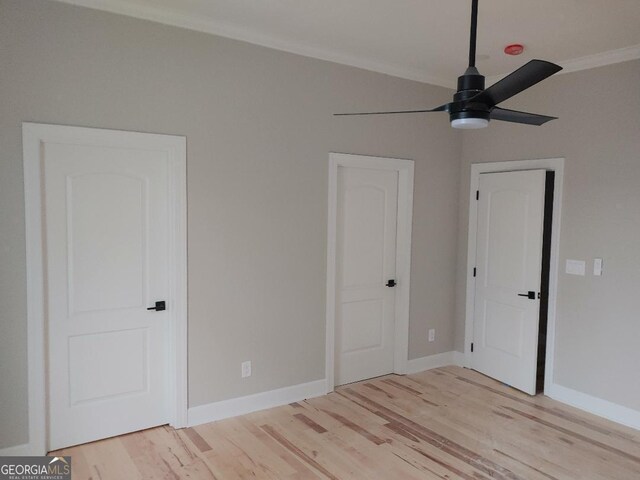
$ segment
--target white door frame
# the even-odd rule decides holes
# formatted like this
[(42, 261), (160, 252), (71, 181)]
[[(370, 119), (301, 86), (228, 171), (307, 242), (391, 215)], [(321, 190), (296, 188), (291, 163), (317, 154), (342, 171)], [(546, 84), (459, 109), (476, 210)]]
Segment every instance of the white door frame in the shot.
[(27, 278), (28, 396), (29, 441), (25, 448), (28, 455), (45, 455), (48, 450), (46, 337), (45, 272), (41, 163), (42, 145), (47, 142), (74, 144), (123, 145), (165, 152), (168, 163), (169, 183), (169, 251), (174, 253), (168, 257), (169, 285), (168, 303), (173, 306), (169, 311), (170, 322), (169, 341), (170, 369), (168, 391), (169, 421), (176, 429), (187, 425), (187, 300), (186, 211), (186, 137), (33, 123), (22, 123), (25, 204)]
[(553, 383), (555, 351), (556, 316), (557, 294), (559, 267), (559, 253), (564, 164), (564, 158), (552, 158), (550, 159), (541, 159), (483, 163), (475, 163), (471, 165), (469, 205), (466, 305), (465, 326), (464, 366), (468, 368), (472, 366), (470, 346), (473, 340), (474, 322), (475, 280), (473, 276), (473, 270), (476, 265), (476, 251), (478, 212), (478, 203), (476, 199), (476, 191), (478, 190), (480, 174), (539, 169), (555, 171), (552, 232), (550, 257), (547, 341), (545, 368), (544, 391), (549, 392)]
[(408, 355), (410, 281), (412, 218), (414, 178), (414, 162), (410, 160), (336, 153), (330, 153), (329, 160), (328, 213), (327, 272), (326, 315), (326, 362), (325, 371), (328, 393), (334, 391), (335, 357), (335, 320), (336, 298), (336, 269), (337, 201), (338, 193), (337, 189), (338, 167), (348, 167), (398, 171), (398, 205), (397, 228), (396, 265), (395, 340), (394, 349), (394, 373), (403, 374), (407, 373)]

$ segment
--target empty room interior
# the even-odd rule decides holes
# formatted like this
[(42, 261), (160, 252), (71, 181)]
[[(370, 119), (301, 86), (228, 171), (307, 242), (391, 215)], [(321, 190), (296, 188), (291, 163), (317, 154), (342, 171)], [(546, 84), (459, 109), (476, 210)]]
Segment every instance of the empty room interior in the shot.
[(0, 0), (0, 478), (43, 478), (30, 466), (45, 465), (61, 479), (311, 479), (640, 480), (640, 223), (640, 3), (636, 0), (419, 0)]

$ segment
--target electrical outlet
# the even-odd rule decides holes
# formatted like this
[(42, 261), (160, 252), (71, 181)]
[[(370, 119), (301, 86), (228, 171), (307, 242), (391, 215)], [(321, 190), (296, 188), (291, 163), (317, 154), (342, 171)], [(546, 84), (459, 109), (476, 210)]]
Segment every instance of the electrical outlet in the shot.
[(248, 377), (251, 376), (251, 369), (252, 369), (251, 365), (251, 361), (246, 361), (241, 363), (241, 374), (242, 378)]
[(429, 329), (428, 332), (428, 341), (430, 342), (434, 342), (435, 340), (435, 329)]

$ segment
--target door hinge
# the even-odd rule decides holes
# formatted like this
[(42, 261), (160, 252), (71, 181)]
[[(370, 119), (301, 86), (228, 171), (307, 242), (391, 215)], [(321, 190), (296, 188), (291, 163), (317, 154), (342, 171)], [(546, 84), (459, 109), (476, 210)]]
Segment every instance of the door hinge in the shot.
[(473, 277), (476, 277), (477, 273), (477, 269), (475, 266), (473, 269)]
[(471, 343), (471, 353), (475, 352), (474, 351), (474, 343)]
[(476, 200), (479, 200), (479, 190), (477, 190), (476, 193)]

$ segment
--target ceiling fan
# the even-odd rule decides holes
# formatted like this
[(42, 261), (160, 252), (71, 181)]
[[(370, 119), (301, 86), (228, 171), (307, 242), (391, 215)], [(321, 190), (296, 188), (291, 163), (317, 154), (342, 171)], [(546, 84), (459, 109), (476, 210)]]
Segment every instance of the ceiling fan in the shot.
[(497, 105), (562, 70), (561, 66), (542, 60), (532, 60), (485, 90), (485, 77), (475, 68), (478, 6), (478, 0), (472, 0), (472, 7), (469, 58), (469, 65), (463, 75), (458, 78), (457, 85), (457, 91), (453, 97), (453, 101), (432, 109), (377, 112), (345, 113), (333, 114), (337, 116), (395, 114), (413, 113), (442, 112), (449, 113), (452, 128), (469, 129), (474, 129), (487, 127), (490, 120), (499, 120), (509, 122), (539, 126), (558, 117), (553, 117), (499, 108)]

